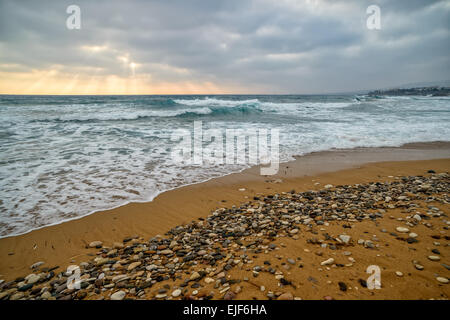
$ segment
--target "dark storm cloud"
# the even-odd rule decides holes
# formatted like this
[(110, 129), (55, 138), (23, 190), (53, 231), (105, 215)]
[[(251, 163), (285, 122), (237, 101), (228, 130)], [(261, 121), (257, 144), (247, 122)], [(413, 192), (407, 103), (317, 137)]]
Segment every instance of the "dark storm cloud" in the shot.
[[(450, 1), (391, 1), (383, 0), (359, 1), (305, 0), (218, 1), (212, 0), (130, 1), (13, 1), (0, 0), (0, 69), (4, 71), (43, 69), (60, 64), (66, 72), (81, 72), (96, 67), (100, 74), (127, 76), (117, 57), (126, 55), (139, 65), (138, 73), (151, 74), (153, 79), (165, 82), (188, 80), (211, 81), (219, 85), (239, 85), (253, 92), (272, 93), (307, 93), (360, 90), (412, 82), (442, 80), (447, 78), (450, 70)], [(65, 26), (67, 16), (66, 9), (71, 3), (81, 6), (82, 30), (68, 30)], [(381, 8), (381, 30), (367, 30), (366, 25), (366, 8), (373, 3)], [(107, 49), (94, 53), (82, 48), (106, 45)]]

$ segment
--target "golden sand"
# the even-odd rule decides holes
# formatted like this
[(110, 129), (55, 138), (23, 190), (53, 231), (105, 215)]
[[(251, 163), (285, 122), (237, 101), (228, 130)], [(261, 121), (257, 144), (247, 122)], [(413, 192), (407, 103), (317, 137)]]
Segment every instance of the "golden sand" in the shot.
[[(23, 235), (0, 239), (0, 279), (10, 280), (31, 273), (30, 266), (37, 261), (44, 261), (47, 267), (59, 266), (58, 272), (70, 265), (91, 259), (97, 249), (86, 249), (87, 244), (95, 240), (101, 240), (107, 246), (126, 237), (135, 235), (147, 239), (158, 234), (163, 234), (173, 227), (206, 216), (218, 207), (229, 207), (247, 201), (255, 195), (285, 192), (292, 190), (301, 191), (322, 189), (326, 184), (340, 185), (392, 180), (394, 176), (423, 175), (430, 169), (440, 172), (449, 172), (450, 159), (406, 161), (371, 162), (386, 158), (389, 150), (381, 148), (377, 149), (348, 152), (333, 152), (310, 155), (282, 165), (278, 176), (268, 177), (260, 176), (257, 167), (235, 174), (163, 193), (151, 202), (129, 204), (115, 209), (95, 213), (89, 216), (36, 230)], [(303, 299), (319, 299), (328, 294), (335, 298), (362, 299), (412, 299), (448, 297), (450, 293), (447, 285), (437, 285), (434, 275), (439, 264), (425, 259), (432, 245), (432, 235), (434, 231), (419, 225), (416, 231), (423, 240), (413, 247), (417, 250), (411, 251), (407, 244), (380, 232), (381, 227), (392, 231), (396, 220), (385, 217), (375, 223), (367, 221), (355, 224), (354, 228), (344, 230), (355, 239), (367, 235), (376, 235), (387, 248), (380, 251), (370, 251), (360, 247), (351, 248), (352, 256), (358, 263), (347, 269), (341, 268), (324, 272), (320, 271), (320, 262), (325, 258), (316, 254), (317, 249), (306, 243), (307, 234), (301, 233), (299, 240), (277, 238), (276, 243), (284, 246), (276, 253), (284, 259), (301, 257), (305, 268), (292, 270), (290, 276), (297, 287), (286, 290)], [(366, 268), (374, 263), (382, 267), (382, 278), (386, 286), (382, 290), (368, 291), (350, 287), (345, 294), (338, 289), (337, 282), (343, 280), (354, 284), (359, 278), (367, 279)], [(241, 285), (243, 289), (238, 299), (264, 299), (266, 294), (260, 291), (259, 286), (263, 285), (274, 290), (275, 280), (266, 274)], [(409, 152), (407, 147), (397, 155), (391, 149), (394, 158), (430, 158), (440, 156), (433, 151), (419, 153)], [(443, 240), (441, 252), (446, 264), (450, 264), (448, 242)], [(254, 260), (260, 263), (270, 259), (274, 265), (281, 263), (278, 258), (262, 255)], [(426, 269), (422, 271), (416, 270), (411, 262), (417, 255)], [(325, 229), (328, 233), (338, 234), (342, 227), (338, 224), (331, 224)], [(234, 269), (229, 272), (235, 277), (243, 277), (250, 272)], [(399, 217), (402, 213), (393, 209), (387, 216)], [(336, 260), (344, 262), (348, 257), (338, 256)], [(439, 208), (448, 214), (449, 206)], [(404, 277), (398, 277), (394, 271), (401, 271)], [(307, 279), (313, 277), (318, 283)]]

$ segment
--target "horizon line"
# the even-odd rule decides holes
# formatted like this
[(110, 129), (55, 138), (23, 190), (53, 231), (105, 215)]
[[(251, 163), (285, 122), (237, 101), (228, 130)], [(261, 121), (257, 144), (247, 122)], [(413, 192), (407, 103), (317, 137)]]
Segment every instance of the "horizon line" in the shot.
[(145, 94), (24, 94), (4, 93), (0, 93), (0, 96), (217, 96), (221, 95), (223, 96), (227, 95), (242, 96), (272, 96), (276, 95), (280, 96), (299, 95), (343, 95), (362, 94), (367, 91), (368, 92), (373, 90), (363, 90), (355, 92), (342, 92), (320, 93), (193, 93), (179, 94), (181, 93), (173, 94), (157, 94), (153, 93)]

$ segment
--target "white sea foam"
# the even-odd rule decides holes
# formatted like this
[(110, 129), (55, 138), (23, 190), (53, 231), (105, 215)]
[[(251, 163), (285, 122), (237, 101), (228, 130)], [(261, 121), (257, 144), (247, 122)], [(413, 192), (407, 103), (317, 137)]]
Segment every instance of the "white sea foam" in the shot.
[(210, 106), (233, 107), (241, 105), (250, 104), (258, 104), (259, 100), (258, 99), (236, 100), (231, 100), (211, 98), (198, 98), (194, 99), (174, 99), (173, 101), (179, 104), (181, 104), (191, 106)]

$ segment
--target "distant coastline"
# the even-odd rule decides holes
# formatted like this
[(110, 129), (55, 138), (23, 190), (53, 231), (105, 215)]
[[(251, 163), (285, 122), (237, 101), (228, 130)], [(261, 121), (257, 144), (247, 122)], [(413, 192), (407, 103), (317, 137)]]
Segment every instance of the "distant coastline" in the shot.
[(434, 86), (432, 87), (425, 87), (405, 88), (401, 88), (382, 90), (378, 90), (372, 91), (367, 94), (370, 96), (381, 96), (379, 95), (386, 96), (450, 96), (450, 87), (444, 87)]

